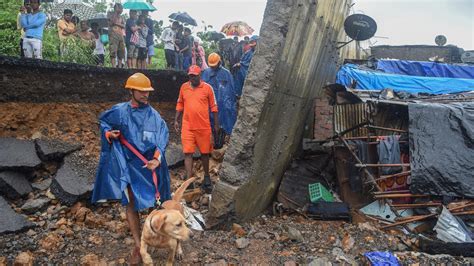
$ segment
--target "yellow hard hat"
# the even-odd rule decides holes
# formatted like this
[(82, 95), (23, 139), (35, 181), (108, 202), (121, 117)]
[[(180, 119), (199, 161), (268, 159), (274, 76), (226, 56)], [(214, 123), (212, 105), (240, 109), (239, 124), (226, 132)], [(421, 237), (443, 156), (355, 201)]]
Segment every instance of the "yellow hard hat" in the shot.
[(126, 89), (132, 89), (140, 91), (154, 91), (154, 89), (152, 88), (150, 79), (148, 77), (141, 73), (136, 73), (132, 75), (127, 79), (125, 86)]
[(208, 65), (212, 67), (216, 66), (221, 61), (221, 57), (216, 53), (211, 53), (208, 57)]

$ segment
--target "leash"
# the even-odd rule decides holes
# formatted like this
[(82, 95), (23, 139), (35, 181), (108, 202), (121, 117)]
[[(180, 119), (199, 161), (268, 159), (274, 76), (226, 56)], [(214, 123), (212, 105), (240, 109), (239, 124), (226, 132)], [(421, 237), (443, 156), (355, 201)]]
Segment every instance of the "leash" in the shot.
[[(148, 160), (136, 149), (124, 138), (122, 134), (121, 135), (120, 133), (119, 138), (120, 143), (126, 147), (135, 155), (145, 164), (147, 164)], [(152, 173), (153, 181), (156, 191), (155, 195), (156, 201), (156, 205), (161, 207), (161, 203), (160, 199), (161, 197), (158, 188), (158, 178), (155, 170), (153, 170)]]

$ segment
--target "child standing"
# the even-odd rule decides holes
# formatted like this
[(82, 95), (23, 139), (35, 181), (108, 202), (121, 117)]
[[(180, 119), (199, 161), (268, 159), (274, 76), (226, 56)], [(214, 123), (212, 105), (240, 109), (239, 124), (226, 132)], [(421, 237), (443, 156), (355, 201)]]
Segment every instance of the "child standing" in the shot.
[(148, 30), (149, 30), (145, 23), (146, 17), (145, 15), (140, 15), (138, 21), (138, 28), (139, 26), (138, 33), (139, 37), (138, 46), (137, 44), (138, 48), (137, 67), (140, 69), (146, 69), (146, 62), (148, 54), (147, 49), (147, 40)]

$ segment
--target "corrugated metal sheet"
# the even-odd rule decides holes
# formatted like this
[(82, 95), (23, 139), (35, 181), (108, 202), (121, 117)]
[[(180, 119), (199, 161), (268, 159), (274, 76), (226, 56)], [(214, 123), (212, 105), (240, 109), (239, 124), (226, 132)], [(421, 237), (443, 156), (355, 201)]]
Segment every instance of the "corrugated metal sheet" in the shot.
[[(355, 126), (363, 122), (367, 121), (367, 103), (360, 103), (356, 104), (335, 105), (334, 108), (334, 124), (333, 122), (335, 132), (341, 132), (345, 130)], [(355, 137), (368, 136), (367, 128), (362, 127), (345, 134), (346, 137)]]

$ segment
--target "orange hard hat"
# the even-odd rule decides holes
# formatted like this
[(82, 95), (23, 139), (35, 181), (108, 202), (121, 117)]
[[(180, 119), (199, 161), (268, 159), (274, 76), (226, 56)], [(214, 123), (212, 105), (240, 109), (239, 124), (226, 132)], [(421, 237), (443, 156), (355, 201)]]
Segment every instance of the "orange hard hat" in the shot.
[(220, 58), (219, 54), (215, 53), (211, 53), (208, 57), (208, 65), (212, 67), (217, 66), (220, 61), (221, 61), (221, 56)]
[(201, 71), (201, 68), (200, 67), (196, 65), (191, 65), (193, 66), (190, 66), (188, 71), (188, 75), (200, 75)]
[(154, 89), (152, 88), (150, 79), (148, 77), (141, 73), (136, 73), (132, 75), (127, 79), (125, 86), (126, 89), (131, 89), (141, 91), (154, 91)]

